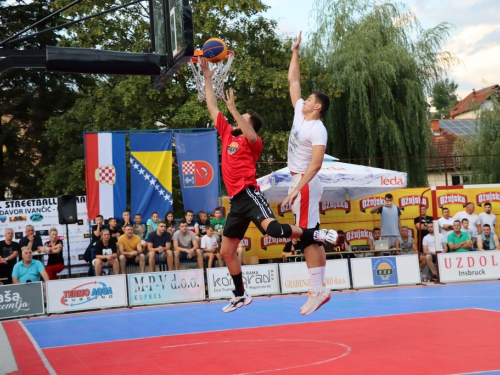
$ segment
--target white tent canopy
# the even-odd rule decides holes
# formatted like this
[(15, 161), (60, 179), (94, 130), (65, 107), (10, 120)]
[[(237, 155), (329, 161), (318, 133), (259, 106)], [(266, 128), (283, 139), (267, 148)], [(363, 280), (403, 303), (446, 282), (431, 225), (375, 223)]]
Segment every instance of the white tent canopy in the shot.
[[(354, 200), (400, 188), (407, 187), (407, 175), (406, 173), (346, 163), (338, 162), (338, 159), (325, 154), (321, 170), (317, 173), (323, 185), (323, 195), (321, 201), (343, 201), (347, 199)], [(265, 194), (269, 202), (281, 203), (288, 194), (288, 188), (291, 182), (291, 175), (288, 167), (278, 170), (256, 180)]]

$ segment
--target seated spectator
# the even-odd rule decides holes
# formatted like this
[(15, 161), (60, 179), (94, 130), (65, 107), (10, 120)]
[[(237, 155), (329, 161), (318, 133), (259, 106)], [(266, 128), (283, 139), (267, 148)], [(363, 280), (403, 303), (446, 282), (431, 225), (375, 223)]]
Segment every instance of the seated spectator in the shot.
[(130, 211), (126, 210), (122, 212), (122, 220), (121, 227), (120, 229), (122, 234), (123, 234), (123, 231), (121, 229), (122, 228), (126, 225), (132, 225), (131, 219), (131, 215)]
[(101, 237), (101, 230), (104, 226), (104, 220), (102, 215), (97, 215), (95, 219), (95, 224), (97, 225), (92, 226), (91, 231), (91, 245), (95, 244)]
[(64, 268), (63, 243), (58, 237), (58, 232), (56, 228), (50, 227), (49, 234), (50, 240), (44, 244), (44, 252), (48, 254), (48, 258), (47, 265), (45, 268), (50, 280), (54, 280), (57, 279), (57, 274), (61, 272)]
[(465, 219), (462, 219), (462, 224), (461, 231), (467, 233), (471, 239), (472, 245), (471, 249), (468, 250), (474, 250), (474, 245), (476, 241), (474, 230), (469, 228), (469, 221), (467, 218), (463, 218)]
[(20, 247), (22, 252), (25, 249), (30, 249), (36, 255), (42, 254), (43, 246), (41, 237), (35, 234), (34, 225), (27, 225), (25, 228), (25, 232), (26, 236), (23, 237), (19, 242)]
[(415, 254), (419, 252), (417, 246), (416, 241), (414, 241), (413, 237), (409, 236), (409, 230), (408, 226), (401, 226), (401, 235), (396, 238), (395, 243), (395, 249), (400, 249), (395, 251), (395, 255), (406, 255)]
[(134, 217), (134, 223), (133, 225), (134, 233), (140, 237), (142, 246), (143, 248), (143, 253), (147, 254), (147, 248), (146, 239), (145, 235), (147, 231), (146, 226), (145, 224), (142, 224), (142, 218), (141, 214), (136, 214)]
[[(185, 222), (186, 220), (188, 230), (193, 233), (196, 234), (197, 224), (195, 220), (194, 222), (194, 213), (192, 210), (188, 209), (185, 213)], [(198, 239), (199, 241), (199, 237), (198, 235)]]
[(111, 240), (109, 229), (105, 228), (101, 232), (101, 239), (96, 242), (95, 247), (95, 257), (92, 262), (95, 268), (95, 272), (96, 276), (101, 276), (103, 267), (113, 267), (113, 273), (117, 276), (120, 272), (120, 264), (118, 258), (117, 250), (117, 246), (115, 242)]
[(33, 253), (31, 248), (25, 247), (22, 251), (22, 260), (15, 265), (13, 269), (12, 278), (13, 284), (17, 284), (31, 282), (37, 282), (42, 280), (45, 281), (49, 281), (49, 276), (45, 270), (43, 265), (40, 261), (33, 259)]
[[(375, 241), (377, 241), (381, 239), (381, 232), (380, 228), (377, 227), (373, 229), (372, 234), (372, 238), (370, 238), (367, 240), (367, 244), (370, 246), (370, 250), (375, 250), (374, 240)], [(364, 253), (364, 256), (367, 257), (379, 256), (381, 254), (377, 253)]]
[[(431, 281), (437, 280), (437, 272), (434, 264), (437, 260), (436, 251), (447, 252), (448, 248), (444, 236), (440, 233), (434, 233), (433, 222), (427, 224), (427, 229), (428, 233), (423, 239), (423, 252), (425, 257), (425, 261), (431, 273)], [(435, 240), (435, 236), (437, 237), (438, 245), (439, 246), (436, 250)], [(424, 267), (421, 265), (420, 270), (422, 271)]]
[(142, 246), (140, 237), (134, 234), (133, 227), (130, 225), (126, 225), (124, 228), (125, 235), (119, 237), (117, 242), (119, 253), (120, 268), (122, 273), (126, 274), (126, 264), (139, 264), (141, 273), (145, 273), (145, 256), (142, 250)]
[(453, 224), (454, 232), (449, 235), (447, 239), (447, 244), (450, 252), (467, 252), (472, 246), (472, 241), (467, 233), (461, 231), (461, 220), (455, 220)]
[(172, 211), (168, 211), (165, 216), (165, 221), (167, 225), (167, 231), (172, 237), (176, 229), (176, 220), (174, 219), (174, 215)]
[(207, 224), (211, 226), (209, 218), (208, 220), (208, 215), (205, 211), (201, 211), (198, 213), (199, 219), (196, 220), (195, 233), (199, 238), (203, 237), (207, 234), (206, 229)]
[(217, 238), (214, 234), (214, 229), (210, 224), (206, 224), (205, 230), (206, 234), (202, 237), (201, 242), (201, 250), (203, 251), (203, 255), (204, 259), (208, 259), (208, 268), (212, 268), (214, 259), (217, 258), (219, 268), (223, 266), (222, 257), (220, 253), (220, 243)]
[(210, 224), (214, 227), (215, 234), (219, 237), (219, 240), (221, 240), (224, 226), (225, 226), (226, 220), (222, 215), (222, 209), (221, 207), (217, 207), (214, 211), (214, 216), (215, 217), (210, 220)]
[(13, 241), (14, 235), (13, 229), (7, 228), (4, 232), (5, 241), (0, 241), (0, 279), (7, 279), (7, 281), (3, 281), (3, 284), (12, 284), (12, 274), (13, 268), (16, 263), (18, 257), (21, 252), (21, 248), (19, 243)]
[(179, 224), (179, 230), (175, 232), (173, 237), (174, 251), (174, 266), (177, 271), (179, 268), (180, 260), (197, 260), (198, 268), (203, 269), (203, 258), (201, 249), (199, 248), (199, 244), (196, 235), (192, 232), (188, 230), (188, 225), (186, 220), (181, 220)]
[(149, 233), (156, 231), (157, 228), (157, 224), (159, 220), (159, 215), (157, 212), (153, 212), (150, 219), (148, 219), (146, 224), (147, 230), (145, 237), (146, 238), (148, 237)]
[(287, 256), (293, 255), (300, 254), (303, 252), (303, 248), (302, 244), (298, 238), (292, 238), (291, 240), (286, 243), (282, 251), (283, 262), (286, 263), (288, 260)]
[[(117, 241), (122, 234), (122, 228), (118, 228), (117, 226), (117, 222), (115, 218), (109, 218), (108, 221), (109, 230), (111, 238), (111, 240), (117, 243)], [(125, 228), (125, 227), (126, 226), (122, 227)]]
[(157, 223), (157, 231), (150, 233), (146, 241), (147, 243), (148, 253), (149, 271), (154, 273), (155, 269), (155, 265), (156, 261), (160, 262), (163, 258), (167, 264), (169, 271), (173, 270), (173, 256), (171, 248), (171, 238), (170, 233), (167, 232), (167, 225), (165, 221), (162, 220)]
[(479, 251), (492, 250), (500, 250), (500, 245), (499, 240), (497, 235), (491, 231), (491, 226), (488, 224), (484, 224), (483, 227), (482, 234), (478, 236), (477, 241), (477, 247)]

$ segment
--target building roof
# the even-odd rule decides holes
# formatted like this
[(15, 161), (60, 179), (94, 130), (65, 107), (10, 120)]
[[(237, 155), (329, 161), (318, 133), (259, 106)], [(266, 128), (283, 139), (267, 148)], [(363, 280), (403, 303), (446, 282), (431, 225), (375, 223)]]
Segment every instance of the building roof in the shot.
[(477, 106), (479, 106), (493, 94), (500, 90), (500, 85), (493, 85), (477, 91), (474, 90), (462, 100), (450, 111), (450, 115), (452, 119), (459, 114), (471, 111)]
[(454, 151), (455, 141), (460, 137), (455, 133), (447, 130), (440, 127), (441, 120), (431, 120), (431, 128), (433, 133), (432, 138), (433, 149), (430, 153), (430, 157), (428, 161), (428, 169), (443, 169), (445, 164), (449, 168), (456, 167), (458, 166), (458, 162), (455, 157), (456, 155)]
[(444, 129), (453, 133), (460, 136), (466, 136), (477, 133), (477, 125), (479, 120), (471, 119), (450, 120), (439, 120), (439, 128)]

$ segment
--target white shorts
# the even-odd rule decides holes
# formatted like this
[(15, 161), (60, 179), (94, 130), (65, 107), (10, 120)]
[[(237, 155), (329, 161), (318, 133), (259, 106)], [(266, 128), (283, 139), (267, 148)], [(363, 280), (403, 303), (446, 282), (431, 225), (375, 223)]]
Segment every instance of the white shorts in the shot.
[[(295, 216), (295, 222), (297, 226), (304, 228), (313, 228), (320, 223), (319, 210), (319, 205), (323, 191), (323, 187), (317, 174), (307, 185), (303, 187), (292, 206), (292, 211)], [(292, 177), (292, 181), (289, 190), (289, 194), (293, 191), (303, 176), (302, 174), (297, 174)]]

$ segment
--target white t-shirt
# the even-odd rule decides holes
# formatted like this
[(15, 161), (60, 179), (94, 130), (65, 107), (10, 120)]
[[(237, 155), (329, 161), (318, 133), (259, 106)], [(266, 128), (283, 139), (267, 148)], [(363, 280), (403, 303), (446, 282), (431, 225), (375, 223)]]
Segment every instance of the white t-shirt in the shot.
[(443, 238), (447, 238), (449, 234), (450, 234), (454, 231), (453, 230), (449, 230), (449, 231), (443, 229), (444, 225), (449, 225), (453, 226), (453, 224), (454, 220), (451, 217), (447, 219), (443, 217), (442, 216), (439, 220), (438, 218), (438, 222), (440, 233), (445, 237)]
[(213, 234), (210, 238), (206, 235), (202, 237), (201, 242), (201, 249), (207, 249), (211, 250), (214, 244), (218, 245), (217, 244), (217, 237), (214, 235)]
[[(436, 252), (434, 235), (428, 234), (423, 238), (422, 243), (423, 246), (428, 246), (428, 250), (431, 254)], [(445, 239), (441, 233), (439, 233), (438, 236), (439, 247), (438, 251), (444, 251), (443, 243), (446, 243)]]
[(291, 172), (300, 173), (305, 173), (306, 170), (312, 158), (312, 147), (319, 145), (326, 146), (327, 142), (327, 131), (321, 120), (314, 120), (306, 121), (302, 111), (304, 104), (304, 99), (299, 99), (295, 106), (295, 111), (293, 123), (289, 138), (287, 162), (288, 160), (288, 166)]
[(496, 215), (494, 214), (488, 214), (484, 212), (478, 215), (479, 221), (482, 227), (485, 224), (489, 224), (492, 229), (492, 233), (493, 231), (494, 226), (496, 223)]
[(464, 218), (467, 218), (469, 222), (469, 229), (473, 231), (474, 237), (477, 237), (478, 233), (477, 228), (477, 224), (480, 224), (478, 215), (474, 214), (469, 214), (465, 211), (461, 211), (454, 215), (453, 219), (456, 220), (460, 220), (461, 223)]

